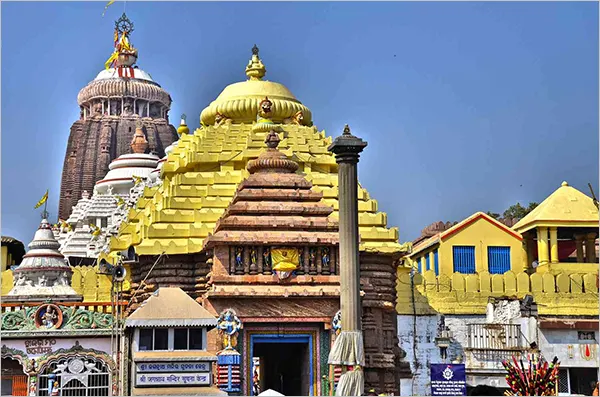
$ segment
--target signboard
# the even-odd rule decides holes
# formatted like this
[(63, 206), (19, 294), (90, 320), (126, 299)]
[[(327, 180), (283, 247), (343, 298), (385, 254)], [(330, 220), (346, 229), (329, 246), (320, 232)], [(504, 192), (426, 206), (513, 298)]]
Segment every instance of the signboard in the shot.
[(152, 372), (156, 373), (157, 372), (211, 372), (211, 364), (208, 362), (159, 362), (141, 363), (137, 362), (136, 365), (136, 372), (141, 373)]
[(27, 355), (35, 355), (46, 354), (52, 352), (54, 344), (56, 346), (56, 339), (28, 339), (24, 341)]
[(144, 373), (142, 374), (136, 374), (136, 386), (162, 386), (185, 385), (210, 385), (210, 373)]
[(431, 364), (431, 388), (432, 396), (466, 396), (466, 381), (465, 364)]

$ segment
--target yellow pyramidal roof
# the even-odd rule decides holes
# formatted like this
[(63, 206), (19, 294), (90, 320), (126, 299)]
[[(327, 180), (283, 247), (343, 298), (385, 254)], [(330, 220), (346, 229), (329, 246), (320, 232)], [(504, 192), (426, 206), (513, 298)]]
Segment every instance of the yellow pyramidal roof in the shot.
[[(128, 221), (121, 225), (119, 234), (111, 239), (111, 251), (124, 250), (134, 244), (138, 255), (183, 254), (200, 252), (205, 238), (212, 233), (217, 222), (231, 201), (239, 183), (249, 175), (246, 169), (248, 161), (256, 158), (265, 148), (264, 142), (267, 131), (263, 128), (253, 128), (261, 101), (267, 96), (273, 104), (272, 122), (276, 123), (281, 140), (279, 150), (299, 164), (299, 170), (313, 185), (313, 189), (323, 192), (322, 202), (333, 207), (334, 211), (330, 216), (337, 219), (339, 210), (337, 165), (333, 154), (326, 150), (333, 140), (312, 126), (310, 110), (303, 105), (282, 84), (262, 81), (266, 71), (255, 47), (251, 60), (246, 69), (248, 81), (231, 85), (222, 92), (218, 99), (203, 111), (201, 117), (202, 126), (191, 134), (183, 134), (162, 167), (162, 185), (147, 189), (130, 212)], [(377, 202), (371, 198), (366, 190), (359, 186), (359, 226), (361, 251), (396, 253), (402, 251), (397, 228), (387, 228), (387, 214), (378, 211)], [(304, 118), (297, 118), (299, 111)]]
[(567, 182), (563, 182), (560, 187), (549, 196), (532, 211), (512, 227), (516, 231), (522, 233), (538, 226), (554, 226), (558, 227), (562, 226), (579, 227), (598, 227), (599, 223), (599, 215), (598, 210), (594, 204), (593, 199), (573, 187), (569, 186)]

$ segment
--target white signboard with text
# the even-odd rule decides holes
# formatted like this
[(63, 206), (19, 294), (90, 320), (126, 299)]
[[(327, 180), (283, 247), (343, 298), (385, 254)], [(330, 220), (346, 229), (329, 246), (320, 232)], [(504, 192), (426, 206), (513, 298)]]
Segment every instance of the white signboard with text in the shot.
[(144, 362), (138, 362), (136, 365), (136, 372), (140, 373), (145, 372), (154, 372), (152, 373), (161, 372), (159, 373), (168, 372), (211, 372), (211, 364), (208, 362), (152, 362), (148, 363)]
[(189, 373), (141, 373), (136, 374), (136, 386), (160, 386), (183, 385), (210, 385), (210, 373), (197, 373), (191, 372)]

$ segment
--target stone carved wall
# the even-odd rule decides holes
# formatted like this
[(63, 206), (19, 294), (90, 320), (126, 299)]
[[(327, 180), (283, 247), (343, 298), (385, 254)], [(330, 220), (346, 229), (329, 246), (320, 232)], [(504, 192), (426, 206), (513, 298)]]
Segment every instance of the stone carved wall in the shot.
[[(63, 168), (59, 206), (59, 218), (67, 219), (71, 211), (72, 206), (76, 204), (84, 190), (93, 191), (95, 183), (103, 178), (107, 172), (109, 163), (120, 155), (130, 153), (130, 143), (136, 127), (137, 116), (127, 117), (106, 116), (82, 120), (78, 120), (72, 125), (67, 147)], [(142, 118), (146, 135), (149, 145), (149, 151), (156, 151), (160, 157), (164, 157), (164, 149), (178, 138), (175, 128), (164, 119), (160, 118), (156, 119)]]

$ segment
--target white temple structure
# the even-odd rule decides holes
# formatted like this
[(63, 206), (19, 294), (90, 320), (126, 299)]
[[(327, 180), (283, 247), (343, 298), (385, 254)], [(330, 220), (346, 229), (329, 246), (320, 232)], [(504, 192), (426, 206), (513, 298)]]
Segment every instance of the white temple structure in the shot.
[(141, 125), (138, 125), (130, 145), (133, 153), (122, 155), (110, 163), (108, 172), (103, 179), (97, 182), (92, 196), (87, 192), (83, 192), (82, 197), (73, 208), (72, 213), (66, 221), (59, 220), (59, 224), (55, 225), (54, 233), (61, 246), (60, 251), (63, 255), (71, 259), (71, 265), (78, 265), (72, 261), (76, 258), (97, 258), (100, 252), (107, 248), (111, 236), (117, 233), (121, 223), (127, 216), (129, 210), (143, 193), (145, 187), (160, 183), (159, 172), (159, 157), (154, 154), (147, 154), (148, 144)]

